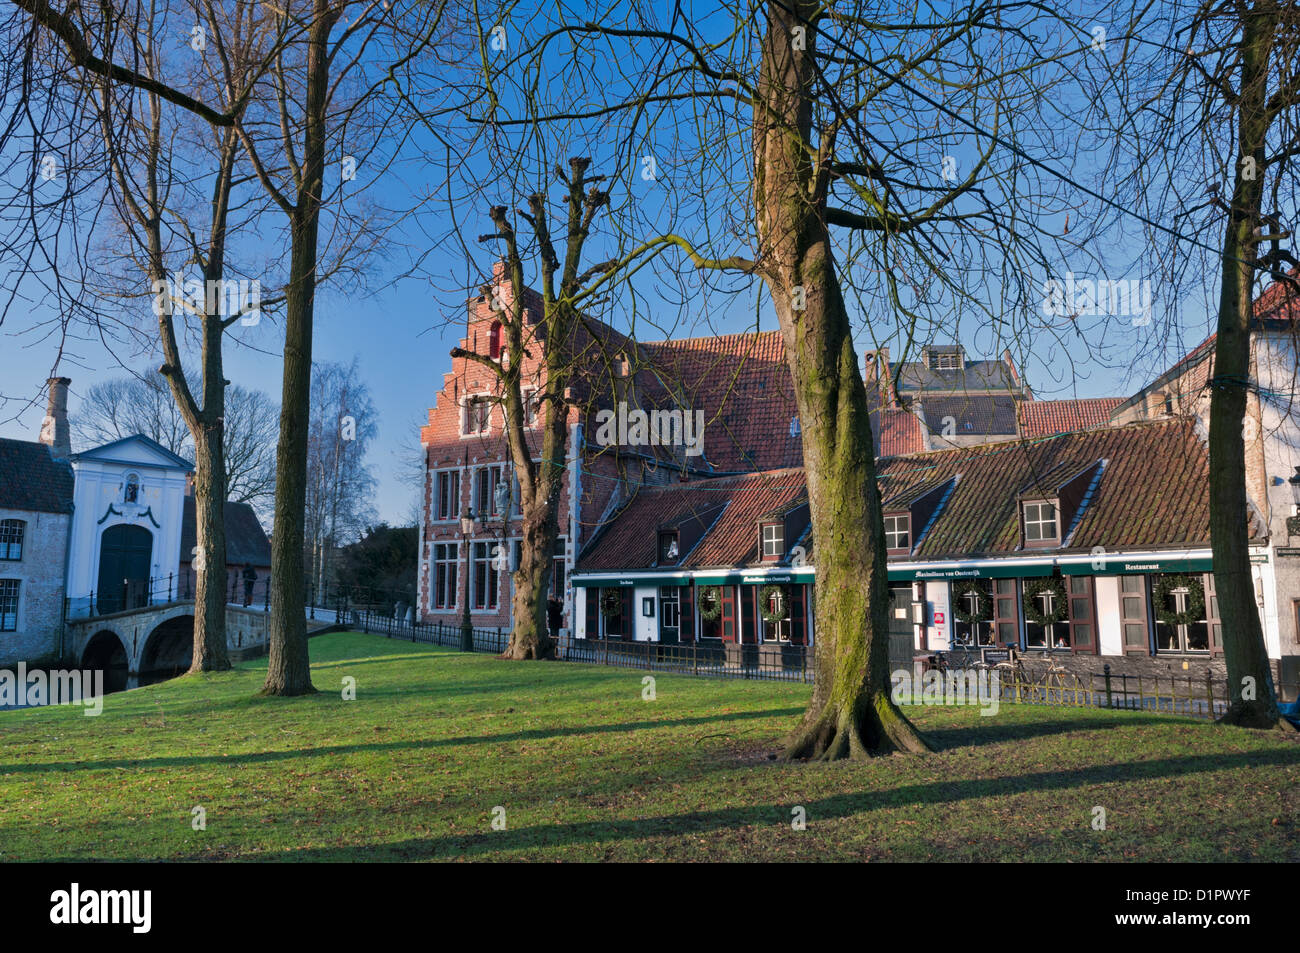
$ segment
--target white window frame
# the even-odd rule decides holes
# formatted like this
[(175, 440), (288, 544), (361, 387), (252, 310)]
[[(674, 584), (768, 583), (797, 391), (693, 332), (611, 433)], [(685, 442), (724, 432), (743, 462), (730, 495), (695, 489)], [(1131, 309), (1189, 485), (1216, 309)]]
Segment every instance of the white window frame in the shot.
[[(431, 591), (430, 612), (456, 612), (459, 608), (460, 582), (459, 574), (462, 562), (462, 555), (459, 551), (460, 542), (456, 540), (434, 540), (430, 563), (430, 585)], [(450, 566), (456, 578), (451, 587), (451, 604), (444, 606), (438, 606), (438, 569), (440, 565)], [(450, 558), (439, 558), (438, 551), (440, 547), (447, 547), (455, 554)]]
[[(0, 538), (0, 561), (9, 562), (22, 562), (26, 539), (27, 520), (8, 518), (0, 521), (1, 526), (16, 526), (16, 540)], [(18, 556), (10, 555), (13, 546), (17, 547)]]
[[(910, 512), (903, 514), (893, 514), (884, 516), (884, 532), (887, 550), (894, 551), (910, 551), (912, 547), (911, 520)], [(899, 536), (906, 536), (906, 544), (894, 545)], [(903, 521), (903, 529), (898, 529), (899, 521)]]
[[(760, 534), (761, 546), (761, 556), (765, 559), (780, 559), (785, 553), (784, 525), (780, 522), (770, 522), (761, 524)], [(769, 530), (775, 530), (773, 534), (769, 534)]]
[[(433, 471), (433, 494), (431, 522), (440, 523), (454, 523), (458, 521), (463, 510), (462, 498), (463, 492), (461, 469), (456, 467), (449, 469), (441, 469)], [(441, 478), (445, 475), (454, 476), (456, 480), (456, 491), (452, 511), (446, 516), (438, 516), (442, 499), (441, 486)]]
[(0, 584), (13, 583), (14, 593), (14, 603), (12, 617), (12, 625), (6, 625), (5, 621), (7, 617), (4, 613), (0, 613), (0, 632), (8, 633), (21, 631), (22, 599), (23, 580), (14, 578), (0, 578)]
[[(1060, 542), (1060, 509), (1056, 502), (1051, 500), (1025, 501), (1022, 505), (1022, 514), (1025, 538), (1026, 543), (1034, 543), (1038, 544)], [(1033, 537), (1030, 533), (1030, 525), (1037, 527), (1040, 535), (1043, 527), (1049, 523), (1041, 515), (1043, 507), (1051, 507), (1053, 516), (1050, 522), (1053, 529), (1053, 535)], [(1036, 508), (1036, 517), (1031, 520), (1030, 515), (1030, 507)]]

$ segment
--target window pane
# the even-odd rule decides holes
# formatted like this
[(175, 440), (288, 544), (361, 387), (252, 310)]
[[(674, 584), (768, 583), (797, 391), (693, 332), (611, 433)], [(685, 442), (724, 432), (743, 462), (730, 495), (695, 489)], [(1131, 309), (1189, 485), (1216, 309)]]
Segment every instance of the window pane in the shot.
[(1142, 600), (1137, 597), (1124, 597), (1122, 601), (1123, 603), (1123, 614), (1125, 618), (1136, 619), (1142, 617)]
[(1128, 623), (1124, 625), (1125, 644), (1129, 646), (1140, 646), (1144, 644), (1146, 639), (1145, 627), (1140, 624)]

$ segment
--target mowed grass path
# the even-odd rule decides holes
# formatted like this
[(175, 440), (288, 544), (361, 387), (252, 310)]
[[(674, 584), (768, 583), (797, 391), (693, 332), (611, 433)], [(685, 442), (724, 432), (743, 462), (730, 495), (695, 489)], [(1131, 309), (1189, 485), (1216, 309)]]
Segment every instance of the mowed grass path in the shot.
[[(782, 765), (768, 757), (805, 706), (808, 686), (657, 675), (657, 699), (642, 700), (642, 672), (558, 663), (516, 663), (352, 633), (312, 639), (313, 676), (320, 695), (292, 700), (258, 698), (265, 661), (219, 675), (190, 677), (110, 697), (97, 719), (70, 707), (0, 713), (0, 859), (468, 860), (1296, 860), (1300, 743), (1164, 716), (1006, 706), (997, 717), (980, 717), (976, 709), (907, 709), (941, 751), (931, 756), (882, 758), (867, 764)], [(806, 809), (807, 830), (792, 830), (791, 809)], [(345, 676), (356, 678), (356, 701), (340, 698)], [(1106, 831), (1092, 829), (1094, 806), (1106, 808)], [(206, 810), (206, 831), (191, 829), (195, 806)], [(505, 808), (506, 830), (490, 826), (495, 807)]]

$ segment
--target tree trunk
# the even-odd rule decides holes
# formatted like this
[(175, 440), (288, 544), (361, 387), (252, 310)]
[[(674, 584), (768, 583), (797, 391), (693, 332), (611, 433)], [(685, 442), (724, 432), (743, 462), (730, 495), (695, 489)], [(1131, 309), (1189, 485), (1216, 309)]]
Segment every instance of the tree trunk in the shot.
[(515, 587), (512, 602), (513, 622), (509, 646), (501, 657), (518, 660), (555, 658), (555, 642), (549, 632), (548, 597), (551, 580), (554, 548), (558, 533), (557, 507), (531, 507), (524, 515), (518, 568), (513, 577)]
[(1279, 725), (1280, 717), (1256, 599), (1249, 556), (1248, 511), (1243, 422), (1251, 373), (1251, 332), (1255, 263), (1258, 252), (1257, 234), (1264, 191), (1265, 148), (1270, 124), (1266, 114), (1269, 59), (1277, 22), (1276, 13), (1262, 9), (1243, 19), (1241, 89), (1238, 132), (1239, 157), (1253, 157), (1254, 169), (1237, 161), (1233, 198), (1223, 244), (1221, 290), (1215, 348), (1209, 430), (1211, 540), (1216, 591), (1222, 627), (1230, 706), (1220, 721), (1249, 727), (1270, 728)]
[(333, 12), (325, 0), (315, 0), (308, 40), (302, 176), (290, 224), (291, 250), (289, 282), (286, 292), (285, 341), (272, 555), (272, 593), (267, 677), (262, 692), (266, 694), (292, 696), (316, 692), (311, 680), (304, 601), (304, 529), (307, 475), (307, 440), (310, 423), (310, 384), (312, 368), (312, 341), (320, 208), (326, 143), (325, 116), (329, 62), (326, 42), (342, 7)]
[[(758, 265), (771, 294), (785, 342), (799, 412), (813, 536), (816, 542), (815, 689), (802, 722), (785, 742), (784, 758), (855, 759), (892, 751), (923, 752), (929, 746), (890, 700), (888, 670), (887, 583), (882, 519), (867, 402), (824, 218), (824, 193), (814, 181), (811, 111), (816, 6), (808, 2), (769, 4), (754, 125), (754, 203), (762, 256)], [(798, 24), (802, 43), (791, 42)]]
[(226, 553), (226, 536), (224, 528), (225, 471), (222, 456), (221, 429), (219, 425), (211, 430), (197, 429), (194, 434), (195, 450), (194, 506), (197, 553), (192, 564), (196, 569), (195, 610), (191, 672), (228, 670), (231, 666), (227, 650), (225, 581)]

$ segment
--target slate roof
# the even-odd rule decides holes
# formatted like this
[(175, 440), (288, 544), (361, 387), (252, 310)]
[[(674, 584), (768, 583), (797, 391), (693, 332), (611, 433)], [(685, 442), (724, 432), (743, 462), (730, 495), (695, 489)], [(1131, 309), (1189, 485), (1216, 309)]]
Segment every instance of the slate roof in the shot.
[[(241, 566), (250, 563), (256, 567), (271, 565), (271, 544), (250, 504), (227, 501), (224, 507), (224, 513), (227, 548), (227, 564)], [(191, 558), (196, 545), (195, 498), (188, 494), (184, 499), (181, 542), (181, 562), (188, 562)]]
[(1009, 395), (969, 394), (949, 397), (923, 396), (916, 399), (930, 433), (944, 435), (950, 418), (954, 428), (952, 435), (956, 437), (980, 435), (1012, 435), (1016, 433), (1016, 399)]
[(45, 443), (0, 438), (0, 509), (10, 509), (63, 514), (73, 512), (74, 475), (71, 465), (66, 461), (56, 461), (51, 455), (49, 447)]
[[(898, 391), (901, 397), (919, 391), (958, 394), (967, 391), (993, 391), (1005, 393), (1022, 389), (1024, 383), (1014, 380), (1005, 362), (998, 360), (967, 360), (963, 368), (948, 370), (936, 370), (923, 361), (907, 361), (898, 363), (897, 380)], [(942, 351), (940, 346), (931, 346), (930, 351)]]
[(1086, 430), (1107, 425), (1112, 412), (1126, 400), (1121, 397), (1104, 398), (1021, 401), (1017, 407), (1021, 435), (1025, 437), (1036, 437), (1081, 430)]
[[(1111, 552), (1201, 547), (1209, 543), (1208, 458), (1191, 420), (1179, 419), (1065, 434), (1029, 442), (1018, 441), (893, 457), (880, 461), (881, 497), (902, 500), (956, 478), (952, 489), (911, 559), (921, 561), (1021, 555), (1018, 494), (1023, 488), (1073, 476), (1089, 466), (1105, 461), (1094, 491), (1077, 517), (1065, 546), (1031, 553), (1088, 553), (1097, 545)], [(684, 569), (759, 566), (757, 522), (767, 512), (794, 505), (807, 495), (802, 469), (786, 469), (742, 477), (706, 480), (645, 490), (632, 499), (579, 556), (577, 571), (628, 570), (653, 567), (658, 527), (724, 498), (729, 505), (681, 565)], [(1260, 528), (1252, 523), (1251, 534), (1257, 536)]]

